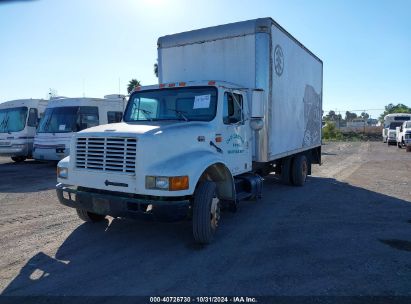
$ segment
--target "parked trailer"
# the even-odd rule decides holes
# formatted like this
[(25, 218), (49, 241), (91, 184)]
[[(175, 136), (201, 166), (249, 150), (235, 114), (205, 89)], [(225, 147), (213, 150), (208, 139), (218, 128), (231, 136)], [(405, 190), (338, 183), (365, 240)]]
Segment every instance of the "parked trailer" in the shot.
[(384, 117), (384, 127), (382, 131), (383, 141), (383, 142), (388, 144), (389, 145), (393, 145), (397, 143), (396, 138), (397, 136), (396, 127), (400, 127), (404, 121), (406, 121), (411, 120), (411, 113), (392, 113), (394, 114), (389, 114)]
[(13, 161), (20, 162), (32, 157), (33, 142), (37, 126), (40, 118), (43, 114), (48, 102), (47, 100), (39, 99), (22, 99), (18, 100), (8, 101), (0, 104), (0, 156), (10, 156)]
[(94, 98), (55, 98), (50, 101), (44, 116), (41, 121), (34, 140), (34, 150), (33, 155), (35, 159), (42, 161), (51, 161), (60, 160), (70, 154), (70, 142), (73, 135), (77, 132), (97, 125), (115, 123), (121, 121), (123, 112), (125, 107), (125, 95), (105, 95), (104, 99)]
[(137, 87), (130, 97), (122, 123), (91, 128), (78, 133), (71, 141), (71, 155), (59, 162), (57, 192), (60, 203), (77, 209), (80, 218), (91, 222), (101, 220), (107, 215), (119, 217), (153, 216), (159, 218), (171, 213), (176, 218), (191, 216), (194, 239), (201, 244), (211, 242), (219, 224), (221, 207), (236, 210), (239, 200), (261, 197), (262, 176), (274, 172), (281, 175), (284, 182), (301, 187), (311, 172), (311, 165), (321, 163), (322, 70), (323, 62), (269, 17), (203, 29), (158, 38), (159, 77), (160, 85)]

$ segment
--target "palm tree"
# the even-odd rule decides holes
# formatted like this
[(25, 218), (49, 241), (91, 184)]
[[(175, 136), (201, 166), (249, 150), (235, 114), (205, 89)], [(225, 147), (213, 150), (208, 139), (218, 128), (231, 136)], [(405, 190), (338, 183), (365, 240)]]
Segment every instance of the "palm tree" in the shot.
[(140, 81), (139, 81), (136, 79), (131, 79), (129, 82), (129, 83), (127, 87), (127, 91), (129, 95), (132, 92), (136, 86), (140, 86), (141, 85)]

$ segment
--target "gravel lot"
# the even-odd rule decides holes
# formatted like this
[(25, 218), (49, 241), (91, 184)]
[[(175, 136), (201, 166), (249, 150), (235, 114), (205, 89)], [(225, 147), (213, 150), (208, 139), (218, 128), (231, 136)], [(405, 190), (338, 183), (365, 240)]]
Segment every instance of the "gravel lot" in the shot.
[(74, 210), (60, 205), (55, 196), (55, 165), (28, 161), (22, 164), (14, 164), (7, 158), (0, 158), (0, 293), (4, 295), (254, 295), (411, 295), (411, 153), (379, 142), (331, 143), (323, 147), (323, 167), (316, 166), (305, 187), (297, 188), (283, 185), (274, 178), (269, 178), (264, 182), (263, 200), (242, 203), (237, 214), (225, 213), (214, 244), (204, 247), (196, 245), (192, 239), (190, 222), (170, 223), (143, 222), (123, 219), (110, 219), (100, 224), (86, 224), (79, 220)]

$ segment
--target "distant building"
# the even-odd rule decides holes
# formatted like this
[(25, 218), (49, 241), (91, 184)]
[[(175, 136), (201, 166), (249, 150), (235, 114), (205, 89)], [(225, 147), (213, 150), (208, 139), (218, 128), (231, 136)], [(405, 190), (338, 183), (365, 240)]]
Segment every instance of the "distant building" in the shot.
[(367, 125), (367, 123), (364, 118), (360, 117), (359, 118), (355, 118), (351, 121), (347, 121), (347, 128), (356, 128), (363, 127)]
[(379, 119), (373, 119), (369, 118), (367, 121), (367, 124), (370, 126), (378, 126), (379, 121), (377, 120)]

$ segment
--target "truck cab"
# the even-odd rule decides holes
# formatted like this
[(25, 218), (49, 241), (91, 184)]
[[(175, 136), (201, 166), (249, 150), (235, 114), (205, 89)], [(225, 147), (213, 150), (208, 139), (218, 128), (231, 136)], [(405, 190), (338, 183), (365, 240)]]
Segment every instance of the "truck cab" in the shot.
[[(98, 198), (100, 194), (118, 194), (117, 199), (100, 198), (107, 201), (103, 214), (110, 214), (114, 216), (132, 216), (142, 212), (156, 215), (156, 211), (162, 213), (164, 205), (178, 207), (182, 217), (186, 216), (198, 191), (206, 192), (207, 196), (197, 195), (197, 199), (218, 198), (222, 201), (233, 202), (237, 200), (234, 177), (252, 171), (252, 123), (260, 118), (252, 118), (249, 108), (249, 98), (253, 93), (249, 90), (229, 83), (209, 81), (207, 82), (184, 82), (137, 88), (131, 95), (121, 123), (93, 127), (75, 134), (70, 147), (71, 155), (58, 163), (58, 190), (60, 201), (65, 204), (78, 209), (84, 208), (85, 200), (91, 205), (89, 211), (93, 210), (93, 200)], [(73, 193), (74, 190), (81, 202), (63, 198), (63, 193)], [(212, 215), (217, 226), (219, 214), (217, 206), (213, 206), (215, 211)], [(249, 178), (257, 185), (261, 185), (261, 180), (257, 175)], [(258, 189), (248, 189), (248, 197), (259, 194)], [(71, 187), (81, 187), (81, 191), (75, 190)]]

